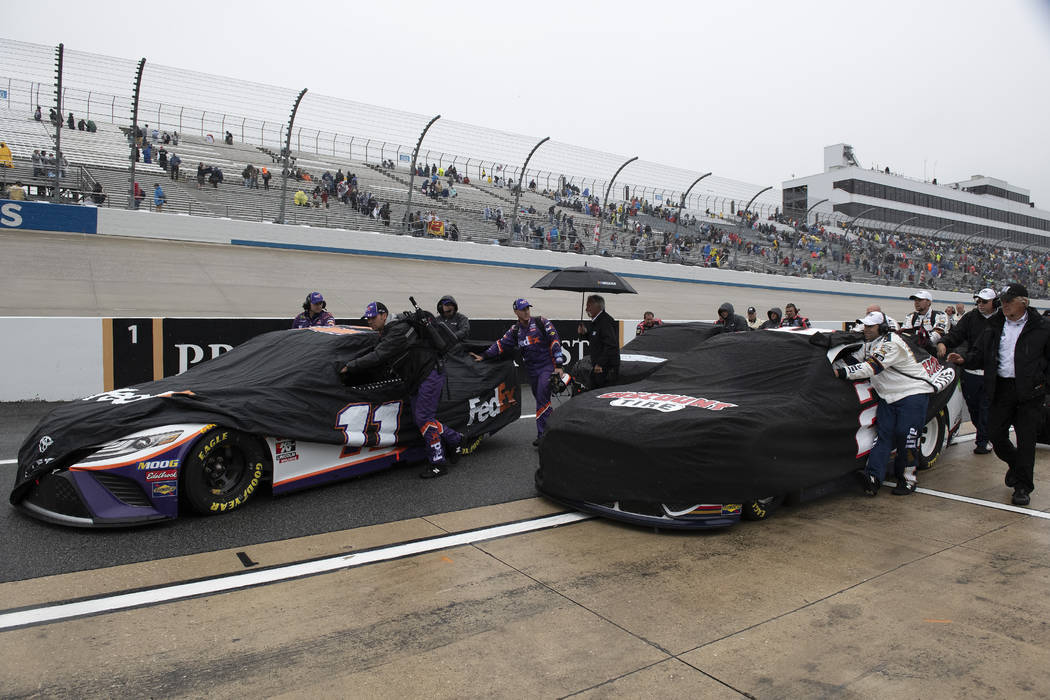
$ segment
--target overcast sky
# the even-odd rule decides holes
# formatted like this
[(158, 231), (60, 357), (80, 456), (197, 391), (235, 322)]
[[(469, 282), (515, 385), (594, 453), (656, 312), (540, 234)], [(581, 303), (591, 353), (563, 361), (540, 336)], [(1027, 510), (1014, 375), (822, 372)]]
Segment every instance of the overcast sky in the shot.
[(823, 146), (841, 142), (851, 143), (860, 162), (946, 183), (980, 173), (1031, 189), (1036, 206), (1050, 210), (1050, 0), (881, 0), (877, 2), (758, 1), (678, 2), (441, 2), (295, 3), (286, 1), (134, 3), (97, 1), (77, 4), (37, 0), (6, 14), (2, 34), (7, 38), (52, 45), (63, 41), (67, 48), (222, 75), (356, 100), (589, 147), (778, 188), (783, 180), (821, 171)]

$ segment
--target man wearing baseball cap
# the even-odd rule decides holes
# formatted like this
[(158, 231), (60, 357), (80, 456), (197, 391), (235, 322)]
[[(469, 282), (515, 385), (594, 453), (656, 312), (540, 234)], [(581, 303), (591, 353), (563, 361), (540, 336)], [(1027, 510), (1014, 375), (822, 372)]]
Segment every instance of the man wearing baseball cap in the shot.
[[(963, 315), (937, 345), (937, 355), (943, 362), (948, 350), (961, 346), (974, 347), (982, 334), (989, 325), (989, 320), (998, 313), (999, 304), (996, 292), (990, 288), (985, 288), (973, 295), (977, 307)], [(974, 454), (983, 455), (991, 452), (988, 442), (988, 431), (989, 397), (985, 390), (984, 369), (968, 368), (962, 372), (962, 389), (971, 420), (976, 430)]]
[(914, 334), (920, 345), (928, 348), (932, 354), (935, 346), (948, 331), (948, 318), (943, 312), (932, 308), (933, 298), (930, 292), (921, 289), (908, 297), (914, 302), (914, 312), (907, 315), (901, 326), (901, 331), (910, 331)]
[(757, 312), (755, 307), (749, 306), (746, 312), (746, 317), (747, 325), (753, 330), (758, 330), (762, 323), (762, 322), (757, 316)]
[(559, 336), (550, 321), (541, 316), (531, 317), (531, 305), (526, 298), (518, 298), (511, 304), (517, 320), (504, 335), (481, 354), (471, 353), (475, 361), (498, 357), (504, 353), (512, 351), (515, 347), (520, 348), (521, 357), (529, 378), (530, 385), (536, 402), (536, 416), (537, 438), (532, 444), (537, 447), (544, 432), (547, 420), (552, 413), (550, 398), (551, 393), (550, 378), (553, 373), (561, 375), (563, 366), (566, 360), (561, 348)]
[[(1034, 489), (1034, 465), (1036, 436), (1042, 423), (1044, 398), (1047, 392), (1047, 373), (1050, 368), (1050, 323), (1029, 306), (1028, 290), (1022, 285), (1014, 282), (1005, 287), (999, 294), (1002, 312), (988, 319), (988, 327), (967, 354), (951, 353), (946, 358), (950, 362), (984, 370), (985, 389), (990, 399), (988, 432), (995, 454), (1008, 465), (1005, 484), (1014, 489), (1011, 500), (1014, 505), (1024, 506), (1030, 503), (1029, 495)], [(1009, 432), (1010, 426), (1014, 428), (1017, 446), (1011, 442)]]
[(326, 310), (326, 302), (320, 292), (315, 291), (308, 294), (302, 306), (303, 312), (294, 317), (292, 324), (293, 329), (317, 326), (335, 326), (334, 316)]
[(935, 391), (928, 378), (928, 373), (898, 333), (890, 329), (882, 312), (874, 311), (866, 314), (859, 322), (864, 328), (863, 362), (833, 369), (837, 377), (854, 381), (869, 378), (878, 396), (876, 417), (877, 439), (869, 454), (864, 476), (864, 491), (869, 496), (875, 496), (882, 485), (891, 451), (896, 447), (897, 453), (894, 467), (897, 483), (892, 492), (895, 495), (907, 495), (914, 492), (916, 485), (917, 454), (925, 422), (929, 395)]
[(418, 335), (405, 313), (388, 323), (389, 312), (383, 302), (373, 301), (367, 305), (363, 316), (371, 329), (379, 332), (379, 342), (370, 352), (346, 363), (340, 372), (346, 378), (363, 371), (384, 365), (403, 380), (408, 389), (413, 418), (423, 437), (430, 465), (419, 474), (423, 478), (439, 477), (447, 473), (449, 455), (454, 459), (462, 439), (461, 434), (436, 419), (436, 412), (446, 378), (436, 349)]

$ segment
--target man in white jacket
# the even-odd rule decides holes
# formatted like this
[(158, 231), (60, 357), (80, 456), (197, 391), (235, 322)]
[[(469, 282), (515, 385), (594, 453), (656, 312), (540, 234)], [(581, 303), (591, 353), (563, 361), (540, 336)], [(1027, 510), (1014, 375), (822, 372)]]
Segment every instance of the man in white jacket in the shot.
[(941, 367), (935, 358), (920, 362), (898, 333), (889, 328), (884, 314), (874, 310), (862, 319), (864, 337), (863, 362), (834, 369), (836, 376), (853, 381), (870, 378), (872, 386), (879, 396), (876, 417), (877, 439), (869, 455), (865, 473), (864, 489), (867, 496), (875, 496), (884, 478), (891, 451), (896, 448), (895, 472), (897, 484), (891, 493), (898, 495), (912, 494), (916, 487), (916, 457), (926, 417), (928, 398), (942, 382), (950, 382), (955, 375), (950, 371), (942, 377)]

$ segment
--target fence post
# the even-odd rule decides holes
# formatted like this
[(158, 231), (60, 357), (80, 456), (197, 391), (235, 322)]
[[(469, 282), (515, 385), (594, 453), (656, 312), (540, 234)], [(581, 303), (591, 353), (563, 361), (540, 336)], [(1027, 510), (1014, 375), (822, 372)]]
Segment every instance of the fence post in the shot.
[(182, 119), (183, 115), (184, 107), (180, 107), (179, 116), (179, 131), (182, 131), (183, 127), (183, 124)]
[(243, 119), (242, 117), (241, 136), (241, 142), (244, 143), (245, 141), (245, 133), (244, 129), (246, 120), (245, 116)]

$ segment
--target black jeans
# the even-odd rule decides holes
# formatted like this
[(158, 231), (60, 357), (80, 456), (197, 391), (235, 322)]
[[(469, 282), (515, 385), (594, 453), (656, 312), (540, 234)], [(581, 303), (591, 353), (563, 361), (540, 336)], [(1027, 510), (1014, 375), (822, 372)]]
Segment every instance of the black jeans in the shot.
[(962, 372), (962, 391), (971, 420), (976, 430), (975, 446), (984, 446), (988, 441), (988, 420), (990, 403), (985, 389), (984, 376), (966, 372)]
[[(1037, 432), (1042, 420), (1043, 395), (1022, 401), (1017, 396), (1015, 380), (997, 377), (995, 395), (992, 399), (989, 414), (988, 432), (995, 454), (1008, 465), (1008, 474), (1017, 479), (1017, 486), (1034, 491), (1034, 463)], [(1009, 430), (1010, 426), (1014, 426), (1017, 447), (1010, 441)]]

